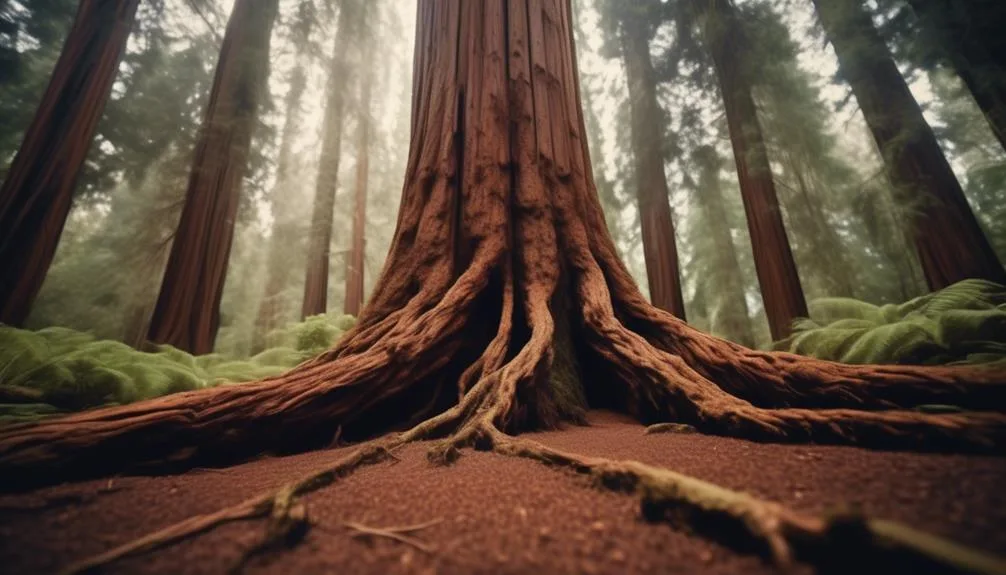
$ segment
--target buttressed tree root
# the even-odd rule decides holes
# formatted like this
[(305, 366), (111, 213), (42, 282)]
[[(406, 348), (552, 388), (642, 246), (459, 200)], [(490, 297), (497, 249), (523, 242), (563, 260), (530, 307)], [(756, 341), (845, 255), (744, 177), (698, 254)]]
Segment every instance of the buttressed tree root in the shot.
[[(797, 558), (848, 556), (847, 547), (938, 564), (951, 571), (1001, 572), (1003, 564), (879, 521), (816, 519), (659, 468), (557, 452), (511, 436), (519, 430), (581, 421), (587, 405), (624, 411), (646, 424), (668, 422), (701, 432), (765, 441), (834, 443), (886, 448), (996, 452), (1006, 439), (1006, 378), (1002, 372), (965, 368), (842, 365), (781, 353), (757, 352), (704, 334), (646, 303), (616, 254), (595, 191), (585, 142), (567, 0), (502, 0), (498, 2), (419, 1), (411, 145), (397, 229), (385, 268), (357, 325), (332, 349), (279, 377), (253, 383), (189, 392), (131, 405), (91, 411), (0, 431), (0, 471), (6, 485), (29, 487), (50, 481), (128, 470), (160, 471), (232, 461), (258, 453), (304, 450), (403, 429), (407, 431), (363, 444), (351, 456), (285, 488), (212, 515), (196, 518), (92, 560), (91, 566), (187, 536), (228, 520), (273, 515), (271, 524), (296, 525), (291, 498), (321, 487), (362, 464), (385, 459), (397, 445), (419, 439), (439, 439), (430, 455), (435, 462), (451, 462), (467, 446), (527, 458), (589, 474), (606, 486), (640, 493), (649, 518), (675, 517), (697, 527), (712, 521), (729, 527), (712, 534), (735, 533), (781, 565)], [(925, 413), (914, 408), (933, 403), (961, 406), (960, 413)]]

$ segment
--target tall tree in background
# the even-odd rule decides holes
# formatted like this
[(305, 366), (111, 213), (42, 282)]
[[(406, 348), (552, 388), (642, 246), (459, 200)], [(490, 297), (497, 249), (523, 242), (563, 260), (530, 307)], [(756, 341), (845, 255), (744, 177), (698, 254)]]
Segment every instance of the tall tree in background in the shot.
[(259, 104), (266, 87), (271, 31), (277, 15), (279, 0), (236, 0), (230, 17), (217, 64), (214, 82), (195, 153), (183, 210), (148, 331), (148, 340), (155, 343), (166, 343), (195, 354), (209, 353), (213, 347), (219, 323), (219, 305), (224, 286), (238, 205), (254, 127), (257, 123)]
[(712, 332), (749, 347), (753, 347), (755, 341), (747, 303), (739, 257), (729, 226), (730, 217), (727, 211), (727, 202), (720, 184), (722, 160), (714, 147), (706, 145), (698, 148), (692, 153), (692, 162), (698, 172), (698, 179), (694, 195), (695, 203), (699, 209), (699, 233), (707, 237), (709, 246), (707, 255), (709, 260), (708, 268), (699, 280), (699, 290), (707, 290), (706, 300), (709, 311), (710, 328)]
[[(586, 406), (620, 409), (645, 422), (673, 420), (707, 432), (771, 441), (826, 442), (894, 447), (998, 450), (1006, 439), (1004, 383), (997, 372), (971, 368), (843, 365), (785, 354), (754, 351), (704, 334), (646, 301), (614, 250), (592, 181), (575, 70), (569, 2), (556, 0), (491, 2), (420, 0), (418, 14), (411, 146), (396, 234), (385, 268), (357, 324), (331, 349), (276, 378), (239, 385), (201, 389), (124, 406), (108, 407), (0, 429), (0, 470), (7, 486), (17, 486), (141, 466), (148, 470), (236, 459), (269, 450), (301, 450), (330, 445), (336, 431), (349, 438), (374, 436), (416, 420), (420, 424), (360, 448), (349, 456), (358, 463), (380, 461), (389, 450), (412, 440), (445, 436), (430, 452), (431, 459), (449, 463), (469, 446), (560, 464), (651, 487), (630, 472), (640, 464), (619, 468), (510, 436), (506, 432), (581, 420)], [(788, 534), (760, 521), (752, 529), (785, 553)], [(930, 402), (960, 406), (954, 413), (925, 413), (913, 408)], [(273, 497), (239, 507), (241, 513), (270, 513)], [(316, 486), (337, 474), (330, 470), (297, 487)], [(828, 538), (832, 534), (823, 526), (798, 532)], [(751, 516), (745, 511), (737, 521), (746, 526)], [(669, 475), (646, 475), (648, 482)]]
[(838, 0), (814, 0), (820, 22), (837, 55), (842, 76), (848, 82), (884, 158), (889, 176), (901, 202), (910, 206), (915, 219), (911, 223), (911, 232), (927, 283), (932, 291), (969, 278), (981, 278), (1006, 284), (1006, 272), (981, 229), (946, 158), (886, 45), (876, 29), (869, 13), (861, 3)]
[(326, 100), (323, 124), (323, 138), (308, 240), (307, 267), (301, 318), (325, 313), (327, 309), (328, 287), (333, 221), (333, 213), (338, 183), (344, 115), (345, 86), (350, 84), (348, 54), (357, 39), (356, 30), (361, 9), (360, 0), (343, 0), (340, 5), (334, 48), (326, 92)]
[(275, 184), (270, 194), (270, 201), (273, 219), (266, 265), (266, 276), (264, 292), (257, 310), (252, 346), (253, 353), (266, 348), (266, 335), (278, 327), (283, 314), (283, 292), (288, 283), (287, 252), (297, 229), (297, 223), (291, 215), (288, 194), (292, 184), (291, 171), (293, 144), (301, 129), (303, 100), (307, 85), (306, 64), (311, 34), (317, 15), (311, 0), (301, 0), (291, 30), (294, 47), (294, 66), (289, 78), (289, 86), (285, 101), (285, 116), (276, 166)]
[[(357, 147), (356, 168), (353, 205), (353, 215), (350, 248), (346, 261), (344, 313), (355, 316), (359, 315), (364, 303), (364, 287), (367, 197), (369, 170), (371, 119), (371, 94), (374, 72), (367, 63), (361, 62), (361, 76), (357, 120)], [(361, 43), (361, 54), (368, 54), (374, 45), (373, 36), (374, 32), (370, 25), (370, 19), (366, 13), (374, 8), (371, 0), (363, 8), (364, 14), (360, 22), (364, 31)]]
[(1002, 73), (1006, 61), (1006, 38), (1003, 34), (1003, 25), (1006, 21), (1006, 3), (994, 0), (964, 2), (953, 0), (908, 0), (919, 21), (923, 33), (917, 35), (917, 42), (926, 44), (924, 57), (943, 63), (954, 70), (966, 85), (983, 113), (990, 127), (1004, 149), (1006, 149), (1006, 74)]
[(50, 265), (72, 203), (74, 186), (91, 143), (114, 79), (136, 12), (139, 0), (82, 0), (75, 19), (38, 110), (0, 189), (0, 323), (21, 325), (27, 316)]
[(616, 9), (619, 14), (621, 50), (625, 65), (630, 103), (631, 135), (635, 170), (634, 174), (650, 298), (654, 305), (685, 320), (684, 300), (682, 294), (680, 268), (673, 222), (669, 201), (670, 192), (664, 168), (663, 123), (657, 120), (665, 115), (657, 102), (655, 77), (650, 55), (650, 40), (653, 34), (653, 3), (633, 3), (623, 5)]
[(739, 21), (737, 9), (730, 0), (694, 0), (692, 4), (701, 30), (701, 36), (714, 65), (725, 110), (736, 167), (751, 238), (756, 270), (772, 338), (778, 340), (789, 334), (794, 319), (809, 315), (784, 225), (752, 92), (752, 83), (743, 58), (748, 48), (743, 27)]

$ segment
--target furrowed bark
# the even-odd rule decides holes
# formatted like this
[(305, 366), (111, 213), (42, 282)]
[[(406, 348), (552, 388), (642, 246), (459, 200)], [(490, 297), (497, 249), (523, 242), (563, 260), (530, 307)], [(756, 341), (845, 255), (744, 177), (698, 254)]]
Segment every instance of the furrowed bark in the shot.
[(930, 290), (941, 289), (964, 279), (979, 278), (1006, 284), (1006, 272), (981, 229), (946, 158), (883, 40), (879, 35), (868, 12), (859, 4), (829, 0), (813, 0), (821, 23), (836, 52), (843, 77), (848, 81), (886, 164), (889, 177), (901, 202), (912, 207), (913, 219), (910, 230)]
[(42, 101), (0, 188), (0, 323), (21, 326), (27, 317), (51, 263), (71, 206), (75, 184), (93, 139), (118, 68), (135, 15), (139, 0), (82, 0)]
[(196, 146), (185, 202), (148, 332), (148, 340), (154, 343), (169, 344), (194, 354), (206, 354), (212, 351), (219, 323), (219, 305), (225, 281), (236, 216), (253, 130), (256, 124), (260, 99), (267, 83), (270, 36), (278, 9), (278, 0), (237, 0), (228, 23), (199, 140)]
[(741, 64), (744, 48), (743, 32), (734, 6), (728, 0), (700, 1), (694, 7), (703, 18), (703, 37), (713, 61), (725, 108), (729, 132), (751, 239), (756, 271), (772, 339), (778, 340), (788, 336), (795, 318), (808, 316), (807, 307), (784, 225), (758, 117), (752, 94), (752, 87)]

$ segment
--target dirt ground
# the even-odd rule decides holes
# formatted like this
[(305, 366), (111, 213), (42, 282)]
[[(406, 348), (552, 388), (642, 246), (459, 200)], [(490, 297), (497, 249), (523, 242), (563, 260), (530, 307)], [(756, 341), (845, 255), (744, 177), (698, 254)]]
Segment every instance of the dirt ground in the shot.
[[(636, 498), (599, 490), (578, 477), (529, 461), (467, 450), (452, 467), (434, 467), (425, 460), (425, 444), (413, 444), (395, 452), (400, 460), (362, 468), (350, 476), (305, 498), (312, 527), (298, 546), (248, 559), (240, 570), (247, 573), (618, 573), (774, 573), (774, 569), (755, 556), (741, 554), (665, 524), (648, 524), (641, 519)], [(592, 412), (591, 426), (531, 434), (534, 439), (559, 449), (662, 466), (813, 513), (850, 509), (905, 523), (993, 553), (1006, 554), (1006, 458), (879, 452), (843, 447), (773, 445), (691, 434), (643, 435), (643, 427), (617, 414)], [(26, 494), (0, 496), (0, 573), (51, 573), (66, 565), (195, 514), (211, 512), (280, 485), (340, 457), (347, 447), (287, 457), (265, 458), (227, 469), (194, 470), (183, 475), (155, 477), (121, 477), (53, 487)], [(145, 555), (119, 561), (105, 570), (110, 573), (226, 573), (237, 569), (245, 552), (263, 536), (263, 521), (231, 523), (196, 538)], [(411, 534), (423, 548), (394, 540), (362, 536), (344, 523), (375, 527), (412, 525), (437, 522)]]

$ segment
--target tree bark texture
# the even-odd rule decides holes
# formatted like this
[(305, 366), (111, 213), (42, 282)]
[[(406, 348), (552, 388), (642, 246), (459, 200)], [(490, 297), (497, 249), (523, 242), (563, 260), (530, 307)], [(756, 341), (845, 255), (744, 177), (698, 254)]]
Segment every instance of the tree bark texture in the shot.
[(357, 157), (351, 242), (346, 267), (344, 313), (358, 317), (363, 306), (364, 298), (365, 246), (366, 238), (366, 210), (369, 170), (370, 120), (371, 86), (373, 78), (372, 70), (361, 70), (363, 77), (361, 83), (359, 107)]
[(194, 354), (205, 354), (212, 351), (219, 325), (219, 307), (225, 281), (242, 183), (261, 98), (267, 85), (270, 36), (278, 10), (278, 0), (236, 0), (221, 47), (212, 89), (195, 151), (186, 197), (148, 332), (148, 341), (160, 344), (169, 344)]
[[(487, 446), (504, 439), (500, 432), (554, 426), (576, 418), (578, 397), (593, 406), (622, 410), (644, 422), (677, 421), (706, 432), (772, 441), (810, 441), (907, 448), (997, 450), (1006, 438), (1006, 395), (1006, 378), (1000, 370), (841, 365), (782, 353), (758, 352), (703, 334), (645, 300), (612, 245), (591, 176), (577, 85), (568, 0), (419, 0), (411, 144), (397, 229), (385, 266), (357, 323), (332, 349), (276, 378), (167, 396), (158, 399), (0, 429), (0, 472), (9, 486), (138, 467), (150, 470), (223, 462), (265, 451), (304, 450), (418, 424), (402, 438), (447, 437), (434, 456), (448, 461), (459, 445)], [(923, 402), (959, 405), (961, 413), (926, 414), (912, 409)], [(558, 368), (572, 364), (571, 377), (553, 377)]]
[(75, 184), (95, 135), (95, 131), (111, 89), (135, 16), (139, 0), (82, 0), (58, 61), (38, 109), (0, 189), (0, 323), (18, 326), (22, 325), (49, 269), (71, 206)]
[(820, 21), (836, 52), (842, 75), (850, 85), (878, 147), (883, 155), (888, 174), (901, 203), (909, 205), (914, 216), (910, 230), (927, 283), (932, 291), (969, 278), (980, 278), (1006, 284), (1006, 272), (981, 229), (947, 160), (885, 44), (873, 24), (870, 14), (858, 3), (835, 0), (814, 0)]
[(359, 19), (358, 13), (362, 8), (358, 0), (347, 0), (340, 3), (339, 13), (333, 57), (329, 75), (323, 124), (324, 133), (308, 240), (307, 268), (301, 318), (327, 313), (327, 303), (331, 245), (333, 229), (333, 213), (338, 185), (344, 110), (345, 88), (350, 82), (348, 52), (358, 37), (355, 30)]
[(752, 86), (743, 67), (745, 44), (736, 9), (729, 0), (715, 0), (711, 2), (700, 0), (696, 5), (703, 22), (703, 37), (713, 62), (724, 104), (730, 137), (751, 239), (756, 270), (772, 338), (777, 341), (789, 335), (794, 319), (809, 315), (782, 216), (768, 159), (766, 147), (752, 94)]
[(273, 218), (267, 263), (265, 289), (257, 311), (252, 344), (253, 354), (266, 348), (266, 335), (278, 327), (283, 314), (283, 292), (288, 283), (288, 251), (293, 244), (297, 225), (290, 213), (290, 199), (286, 196), (292, 184), (291, 171), (293, 141), (298, 135), (301, 125), (301, 108), (307, 80), (303, 65), (297, 62), (291, 76), (290, 86), (286, 99), (286, 113), (277, 160), (276, 181), (270, 196)]
[(992, 131), (1004, 149), (1006, 149), (1006, 78), (1003, 73), (1003, 67), (1006, 63), (1006, 40), (1002, 34), (1002, 26), (1006, 18), (1006, 9), (1001, 2), (990, 0), (967, 2), (958, 2), (947, 0), (909, 0), (909, 4), (926, 29), (934, 34), (940, 44), (939, 50), (948, 64), (953, 68), (968, 88), (985, 117)]
[(631, 122), (631, 135), (635, 172), (637, 204), (640, 217), (642, 241), (651, 303), (685, 320), (685, 312), (675, 234), (669, 199), (669, 188), (664, 168), (662, 111), (657, 101), (655, 74), (649, 53), (650, 24), (638, 9), (628, 8), (622, 11), (620, 38), (627, 79)]

